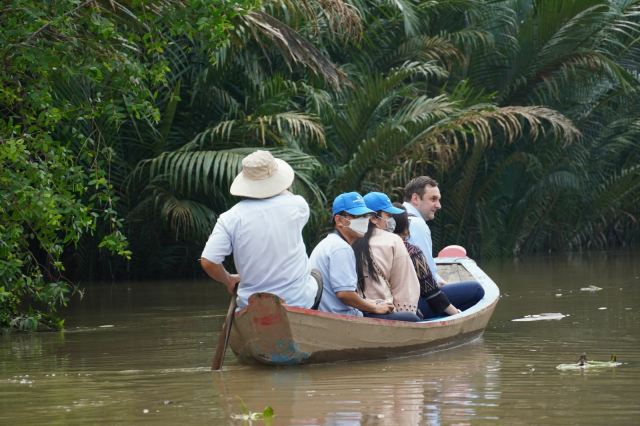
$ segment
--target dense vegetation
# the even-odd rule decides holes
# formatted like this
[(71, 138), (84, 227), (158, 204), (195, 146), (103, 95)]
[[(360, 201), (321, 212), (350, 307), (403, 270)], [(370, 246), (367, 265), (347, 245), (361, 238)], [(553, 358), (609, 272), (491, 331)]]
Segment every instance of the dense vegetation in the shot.
[[(126, 261), (131, 255), (126, 236), (126, 188), (123, 174), (128, 166), (148, 156), (131, 137), (139, 129), (151, 128), (158, 132), (163, 123), (160, 105), (172, 96), (167, 78), (170, 73), (167, 49), (184, 39), (200, 46), (205, 53), (215, 50), (228, 39), (231, 22), (237, 15), (235, 8), (227, 3), (214, 5), (209, 1), (171, 1), (147, 2), (14, 0), (3, 4), (0, 14), (0, 203), (0, 325), (32, 330), (39, 326), (61, 327), (62, 323), (54, 313), (79, 289), (65, 272), (71, 264), (110, 268), (110, 253)], [(202, 60), (215, 60), (203, 54)]]
[(433, 224), (436, 248), (449, 243), (464, 244), (473, 256), (518, 255), (539, 251), (613, 247), (633, 244), (639, 237), (640, 166), (638, 82), (640, 0), (459, 0), (425, 1), (403, 0), (228, 1), (196, 0), (170, 1), (63, 0), (42, 4), (35, 0), (12, 0), (0, 8), (0, 110), (0, 325), (34, 330), (39, 324), (60, 327), (54, 311), (67, 302), (79, 279), (180, 277), (198, 273), (195, 261), (218, 215), (236, 202), (227, 191), (244, 155), (259, 146), (292, 163), (297, 175), (294, 191), (303, 194), (312, 205), (313, 217), (305, 232), (311, 248), (327, 224), (327, 201), (343, 190), (384, 190), (399, 199), (402, 186), (412, 176), (429, 173), (441, 183), (443, 210)]

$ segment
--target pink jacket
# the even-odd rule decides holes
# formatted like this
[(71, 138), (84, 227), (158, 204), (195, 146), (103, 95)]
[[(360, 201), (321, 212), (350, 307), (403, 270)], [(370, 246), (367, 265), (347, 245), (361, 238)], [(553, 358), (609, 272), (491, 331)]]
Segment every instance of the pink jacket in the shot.
[(377, 267), (378, 275), (382, 274), (383, 278), (379, 276), (377, 281), (370, 278), (366, 267), (364, 268), (365, 280), (365, 297), (371, 299), (392, 299), (397, 312), (416, 312), (420, 291), (420, 285), (413, 264), (401, 237), (393, 233), (376, 228), (370, 239), (370, 245), (372, 257)]

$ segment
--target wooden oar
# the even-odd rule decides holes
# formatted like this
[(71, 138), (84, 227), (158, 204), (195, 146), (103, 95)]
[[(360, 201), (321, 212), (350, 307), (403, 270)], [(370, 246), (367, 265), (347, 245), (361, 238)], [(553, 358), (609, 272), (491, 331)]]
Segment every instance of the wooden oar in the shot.
[(236, 283), (231, 299), (223, 328), (219, 336), (218, 342), (212, 364), (212, 370), (220, 370), (222, 366), (230, 334), (235, 311), (237, 304), (236, 299), (238, 286)]

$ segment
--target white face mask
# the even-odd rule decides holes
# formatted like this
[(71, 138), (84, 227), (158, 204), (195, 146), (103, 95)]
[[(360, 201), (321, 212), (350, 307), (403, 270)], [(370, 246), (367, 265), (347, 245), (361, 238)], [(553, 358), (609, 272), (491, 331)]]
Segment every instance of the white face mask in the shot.
[(396, 227), (396, 220), (392, 217), (386, 219), (386, 231), (390, 232), (394, 232), (394, 231)]
[(354, 218), (350, 220), (349, 228), (355, 232), (361, 235), (364, 235), (367, 231), (369, 224), (369, 218), (364, 217), (362, 218)]

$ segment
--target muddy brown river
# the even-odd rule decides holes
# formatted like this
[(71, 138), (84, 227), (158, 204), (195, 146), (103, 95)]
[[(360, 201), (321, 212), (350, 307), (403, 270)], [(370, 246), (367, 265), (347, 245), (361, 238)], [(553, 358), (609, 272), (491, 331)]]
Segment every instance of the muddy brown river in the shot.
[[(483, 337), (469, 345), (436, 353), (401, 359), (279, 368), (239, 365), (229, 349), (222, 372), (211, 372), (209, 367), (229, 299), (220, 286), (210, 281), (99, 284), (88, 285), (84, 301), (69, 308), (65, 332), (0, 335), (0, 424), (19, 425), (153, 424), (157, 425), (242, 424), (304, 425), (492, 425), (497, 424), (520, 425), (637, 425), (640, 421), (640, 251), (560, 255), (479, 264), (501, 288), (502, 297)], [(607, 361), (614, 353), (621, 366), (562, 371), (556, 368), (559, 364), (575, 362), (584, 351), (591, 360)], [(242, 421), (243, 405), (252, 412), (260, 412), (269, 405), (276, 415), (269, 421)]]

